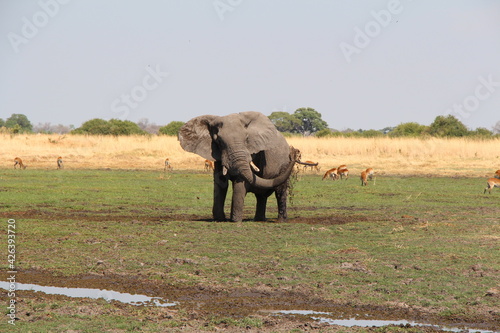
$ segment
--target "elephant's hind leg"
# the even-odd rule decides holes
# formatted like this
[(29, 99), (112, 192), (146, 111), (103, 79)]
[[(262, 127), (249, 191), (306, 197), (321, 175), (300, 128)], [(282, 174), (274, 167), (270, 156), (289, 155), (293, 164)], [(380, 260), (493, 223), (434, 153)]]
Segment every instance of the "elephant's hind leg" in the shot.
[(286, 222), (287, 218), (287, 206), (288, 182), (284, 182), (286, 183), (277, 188), (275, 195), (277, 200), (278, 210), (278, 218), (277, 222)]

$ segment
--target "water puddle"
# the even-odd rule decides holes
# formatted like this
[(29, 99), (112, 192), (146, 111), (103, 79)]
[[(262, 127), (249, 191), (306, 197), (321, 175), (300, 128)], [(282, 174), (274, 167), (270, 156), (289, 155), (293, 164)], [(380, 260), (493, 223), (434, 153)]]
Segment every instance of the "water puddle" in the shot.
[(355, 318), (343, 319), (332, 319), (334, 315), (328, 312), (322, 312), (303, 310), (284, 310), (280, 311), (273, 311), (274, 313), (281, 314), (302, 315), (307, 316), (322, 323), (327, 323), (331, 325), (337, 325), (347, 327), (359, 326), (360, 327), (381, 327), (389, 325), (406, 325), (426, 327), (438, 329), (445, 331), (453, 332), (484, 333), (494, 333), (494, 331), (474, 329), (475, 328), (459, 327), (454, 327), (435, 325), (404, 320), (382, 320), (360, 319)]
[[(138, 306), (148, 306), (169, 307), (178, 305), (178, 302), (169, 302), (159, 297), (150, 297), (145, 295), (124, 293), (103, 289), (79, 288), (75, 288), (44, 286), (33, 284), (15, 283), (15, 291), (23, 290), (39, 292), (54, 295), (63, 295), (69, 297), (79, 298), (104, 299), (109, 302), (115, 301)], [(324, 312), (304, 310), (283, 310), (267, 311), (262, 312), (270, 312), (279, 315), (296, 315), (307, 316), (321, 323), (326, 323), (332, 325), (337, 325), (347, 327), (359, 326), (360, 327), (381, 327), (389, 325), (405, 326), (407, 325), (433, 328), (451, 332), (470, 333), (494, 333), (494, 331), (476, 329), (469, 326), (456, 326), (458, 327), (436, 325), (405, 320), (373, 320), (368, 318), (360, 319), (364, 316), (356, 316), (360, 318), (337, 319), (338, 316), (331, 312)], [(8, 290), (13, 288), (10, 282), (0, 281), (0, 289)]]
[[(16, 283), (16, 287), (15, 290), (31, 290), (37, 292), (42, 292), (46, 294), (58, 295), (62, 295), (70, 297), (83, 298), (88, 298), (97, 299), (102, 298), (108, 301), (116, 301), (139, 306), (140, 305), (165, 307), (174, 306), (178, 304), (174, 302), (168, 302), (161, 298), (157, 297), (151, 297), (144, 295), (136, 294), (122, 293), (110, 290), (101, 289), (79, 288), (54, 287), (48, 286), (43, 286), (32, 284)], [(2, 289), (9, 290), (10, 282), (0, 281), (0, 288)]]

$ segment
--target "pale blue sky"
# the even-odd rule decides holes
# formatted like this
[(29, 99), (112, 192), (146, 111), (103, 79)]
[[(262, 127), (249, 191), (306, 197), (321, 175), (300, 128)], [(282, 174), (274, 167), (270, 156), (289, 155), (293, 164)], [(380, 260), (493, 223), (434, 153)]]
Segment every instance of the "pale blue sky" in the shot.
[(451, 112), (470, 128), (485, 127), (490, 129), (500, 118), (500, 0), (413, 1), (409, 0), (370, 1), (228, 0), (149, 0), (141, 1), (111, 0), (0, 0), (0, 118), (5, 119), (13, 113), (24, 113), (35, 124), (39, 122), (79, 126), (83, 122), (93, 118), (138, 120), (144, 118), (161, 125), (174, 120), (185, 121), (202, 114), (224, 114), (252, 110), (268, 115), (275, 111), (292, 112), (301, 107), (311, 107), (320, 112), (331, 128), (376, 129), (412, 121), (427, 125), (437, 116)]

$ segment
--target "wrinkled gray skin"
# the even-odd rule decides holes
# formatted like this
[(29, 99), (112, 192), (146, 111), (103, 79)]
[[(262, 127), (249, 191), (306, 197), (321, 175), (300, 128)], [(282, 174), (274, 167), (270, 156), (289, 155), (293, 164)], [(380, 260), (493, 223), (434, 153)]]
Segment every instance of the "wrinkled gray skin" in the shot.
[[(295, 162), (299, 156), (299, 152), (288, 144), (283, 136), (277, 130), (268, 117), (258, 112), (242, 112), (223, 116), (203, 115), (190, 120), (180, 129), (178, 138), (183, 149), (197, 154), (206, 159), (214, 161), (214, 187), (213, 218), (217, 221), (225, 221), (224, 204), (228, 190), (229, 180), (232, 181), (233, 191), (230, 220), (235, 222), (242, 221), (243, 217), (244, 199), (248, 192), (253, 192), (258, 200), (254, 220), (263, 222), (266, 218), (266, 211), (267, 199), (274, 192), (278, 205), (278, 222), (284, 222), (287, 217), (286, 204), (287, 198), (288, 180)], [(258, 167), (259, 171), (250, 166), (251, 160)]]

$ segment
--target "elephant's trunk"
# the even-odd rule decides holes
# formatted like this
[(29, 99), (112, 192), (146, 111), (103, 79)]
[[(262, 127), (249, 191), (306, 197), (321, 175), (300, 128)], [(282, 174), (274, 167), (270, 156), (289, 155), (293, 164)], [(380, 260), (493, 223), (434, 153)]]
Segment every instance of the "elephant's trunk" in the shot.
[(240, 156), (236, 160), (233, 165), (235, 165), (240, 175), (252, 186), (264, 189), (274, 189), (282, 184), (287, 181), (293, 169), (296, 160), (292, 158), (287, 167), (281, 174), (276, 177), (271, 179), (267, 179), (260, 177), (253, 172), (250, 166), (251, 162), (246, 157)]

